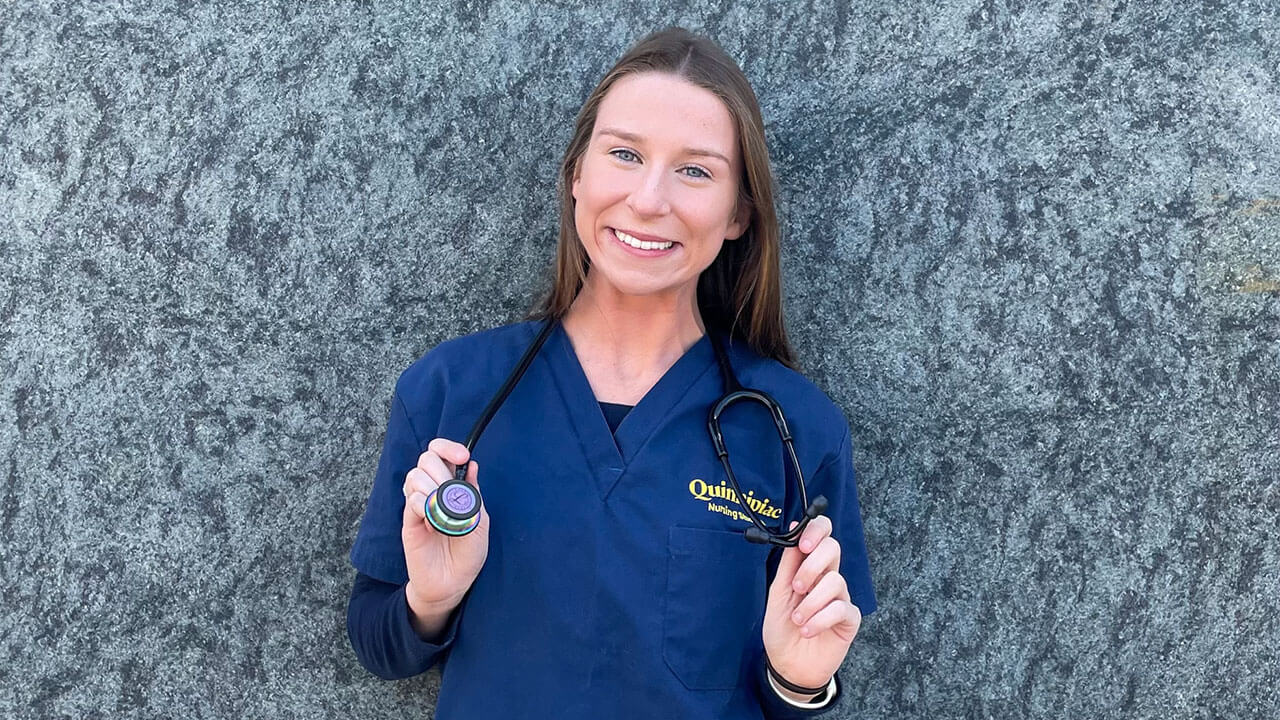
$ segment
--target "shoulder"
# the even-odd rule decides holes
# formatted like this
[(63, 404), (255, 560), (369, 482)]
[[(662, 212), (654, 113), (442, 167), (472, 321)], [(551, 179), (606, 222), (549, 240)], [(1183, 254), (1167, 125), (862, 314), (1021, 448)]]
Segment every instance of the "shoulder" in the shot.
[(825, 450), (828, 454), (837, 452), (849, 438), (850, 426), (845, 414), (826, 393), (807, 377), (775, 360), (758, 355), (743, 341), (737, 340), (725, 346), (741, 384), (770, 394), (781, 408), (798, 445), (802, 442)]
[(396, 383), (396, 392), (402, 397), (415, 397), (442, 387), (470, 380), (483, 381), (490, 375), (505, 373), (528, 346), (541, 327), (541, 321), (532, 320), (514, 323), (472, 333), (442, 342), (431, 349), (402, 372)]

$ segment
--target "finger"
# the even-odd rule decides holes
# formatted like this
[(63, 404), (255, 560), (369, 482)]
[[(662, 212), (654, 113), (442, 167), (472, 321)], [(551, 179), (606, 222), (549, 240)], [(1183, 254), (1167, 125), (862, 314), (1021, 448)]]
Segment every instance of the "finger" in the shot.
[[(775, 576), (774, 584), (783, 587), (790, 588), (794, 580), (795, 574), (804, 558), (804, 554), (795, 547), (787, 547), (783, 550)], [(794, 528), (798, 523), (793, 521), (788, 528)]]
[(816, 583), (812, 591), (807, 594), (792, 613), (790, 619), (797, 627), (808, 623), (815, 614), (835, 600), (849, 600), (847, 583), (839, 572), (828, 572)]
[[(436, 492), (438, 487), (444, 483), (439, 481), (420, 467), (415, 467), (406, 474), (406, 480), (402, 487), (402, 493), (406, 500), (406, 516), (410, 511), (420, 519), (425, 521), (425, 506), (428, 497)], [(478, 487), (478, 464), (474, 461), (470, 461), (468, 469), (467, 481)], [(481, 523), (487, 524), (487, 516), (482, 505), (481, 512)], [(446, 476), (445, 481), (449, 480), (452, 476)], [(439, 463), (438, 458), (435, 462)]]
[(858, 608), (848, 601), (844, 600), (834, 600), (814, 615), (801, 629), (801, 635), (805, 637), (813, 637), (830, 629), (834, 629), (843, 637), (850, 640), (856, 635), (860, 627), (861, 619), (861, 614)]
[(407, 520), (410, 513), (421, 521), (425, 521), (426, 515), (425, 507), (428, 497), (436, 491), (440, 483), (420, 467), (415, 467), (408, 472), (402, 490), (405, 497), (405, 515)]
[(809, 592), (813, 585), (823, 574), (839, 567), (840, 547), (836, 539), (828, 535), (822, 539), (815, 549), (806, 556), (795, 574), (792, 584), (793, 589), (797, 592), (802, 593)]
[(809, 553), (826, 537), (830, 536), (832, 531), (832, 524), (830, 519), (824, 515), (819, 515), (809, 522), (801, 536), (798, 546), (802, 552)]
[(441, 459), (437, 453), (433, 450), (424, 450), (418, 457), (416, 464), (417, 467), (430, 472), (434, 462), (438, 462), (448, 471), (451, 477), (454, 466)]
[(428, 444), (428, 450), (435, 453), (453, 468), (455, 468), (470, 459), (470, 454), (465, 445), (443, 438), (435, 438)]
[(418, 491), (412, 491), (406, 498), (406, 504), (405, 508), (406, 520), (411, 513), (417, 520), (425, 521), (426, 517), (425, 506), (428, 496)]
[(425, 504), (427, 496), (435, 490), (436, 482), (420, 468), (415, 467), (406, 473), (405, 480), (402, 486), (402, 493), (405, 499), (405, 504), (403, 512), (404, 528), (410, 527), (410, 520), (414, 518), (420, 521), (425, 519)]
[(403, 493), (407, 499), (416, 491), (428, 495), (434, 492), (442, 482), (423, 470), (422, 468), (417, 467), (410, 470), (406, 475), (406, 480), (402, 489)]
[(453, 478), (456, 468), (443, 460), (433, 451), (429, 451), (420, 455), (417, 469), (426, 473), (437, 484), (442, 484)]

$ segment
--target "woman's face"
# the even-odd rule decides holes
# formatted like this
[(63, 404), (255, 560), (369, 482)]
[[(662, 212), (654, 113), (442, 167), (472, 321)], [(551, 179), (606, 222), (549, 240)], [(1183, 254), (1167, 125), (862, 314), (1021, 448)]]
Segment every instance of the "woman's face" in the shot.
[(726, 106), (712, 93), (675, 76), (653, 72), (628, 75), (616, 81), (602, 100), (589, 143), (580, 161), (571, 187), (575, 203), (575, 226), (591, 262), (587, 282), (602, 291), (613, 290), (624, 295), (681, 299), (695, 295), (698, 275), (715, 260), (724, 240), (737, 238), (746, 230), (746, 210), (735, 213), (741, 165), (734, 121)]

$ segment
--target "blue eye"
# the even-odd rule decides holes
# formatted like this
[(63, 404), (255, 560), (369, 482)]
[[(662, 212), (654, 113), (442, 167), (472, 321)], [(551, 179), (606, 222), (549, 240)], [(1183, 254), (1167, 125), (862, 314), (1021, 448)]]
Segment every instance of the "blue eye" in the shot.
[[(618, 148), (608, 152), (613, 156), (624, 162), (639, 162), (639, 156), (632, 151), (624, 148)], [(688, 176), (699, 179), (711, 179), (711, 174), (697, 166), (691, 166), (681, 169), (695, 172)]]

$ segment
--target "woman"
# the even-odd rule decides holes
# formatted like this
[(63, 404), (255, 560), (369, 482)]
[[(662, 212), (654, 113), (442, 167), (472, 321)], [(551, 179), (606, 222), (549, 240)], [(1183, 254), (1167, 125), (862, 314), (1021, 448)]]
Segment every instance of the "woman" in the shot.
[[(830, 708), (841, 692), (835, 675), (865, 615), (875, 609), (859, 515), (847, 422), (828, 397), (794, 371), (781, 315), (777, 223), (762, 121), (754, 94), (737, 65), (711, 41), (675, 27), (641, 39), (605, 77), (583, 105), (561, 168), (561, 224), (553, 287), (534, 320), (443, 342), (403, 373), (397, 383), (377, 478), (350, 558), (359, 572), (349, 607), (348, 630), (361, 664), (385, 679), (411, 676), (445, 660), (437, 714), (444, 718), (804, 717)], [(755, 405), (727, 409), (721, 424), (744, 499), (733, 491), (707, 433), (707, 411), (727, 390), (713, 341), (718, 341), (741, 384), (770, 393), (785, 410), (810, 498), (824, 494), (830, 509), (804, 526), (797, 545), (777, 554), (743, 540), (748, 507), (776, 526), (803, 515), (803, 503), (770, 413)], [(465, 462), (467, 480), (484, 493), (478, 528), (463, 537), (444, 536), (424, 520), (426, 499)], [(470, 453), (460, 442), (544, 324), (551, 333)]]

